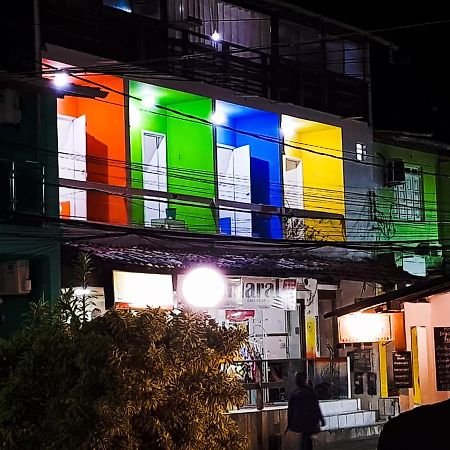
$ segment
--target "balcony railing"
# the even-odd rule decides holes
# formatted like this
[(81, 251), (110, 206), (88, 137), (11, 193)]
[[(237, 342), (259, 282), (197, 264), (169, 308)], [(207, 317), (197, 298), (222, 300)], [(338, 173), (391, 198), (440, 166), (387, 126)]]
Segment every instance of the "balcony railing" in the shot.
[(287, 102), (347, 117), (361, 117), (366, 120), (368, 116), (368, 81), (330, 71), (324, 67), (307, 64), (278, 55), (224, 41), (214, 42), (211, 37), (189, 30), (169, 27), (169, 55), (173, 57), (167, 61), (172, 74), (195, 81), (199, 81), (216, 85), (248, 94), (260, 96), (283, 102)]

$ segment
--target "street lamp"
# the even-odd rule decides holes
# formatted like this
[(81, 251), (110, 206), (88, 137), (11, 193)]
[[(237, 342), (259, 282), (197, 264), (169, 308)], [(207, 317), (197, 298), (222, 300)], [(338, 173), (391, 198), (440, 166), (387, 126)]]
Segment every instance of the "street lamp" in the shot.
[(69, 75), (65, 72), (61, 71), (56, 73), (53, 79), (53, 83), (56, 87), (61, 88), (62, 88), (68, 85), (69, 83)]
[(215, 269), (208, 267), (198, 267), (187, 273), (182, 284), (182, 292), (185, 299), (191, 306), (202, 308), (214, 307), (222, 300), (225, 294), (225, 282), (223, 276)]
[(214, 42), (217, 42), (221, 40), (221, 34), (216, 30), (212, 33), (211, 38)]

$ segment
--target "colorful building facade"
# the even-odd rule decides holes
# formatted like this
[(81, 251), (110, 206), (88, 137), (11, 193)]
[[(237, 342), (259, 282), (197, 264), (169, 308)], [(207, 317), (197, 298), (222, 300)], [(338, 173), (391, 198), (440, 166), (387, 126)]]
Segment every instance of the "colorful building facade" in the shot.
[[(60, 217), (122, 225), (177, 228), (190, 231), (278, 239), (345, 240), (345, 213), (342, 127), (336, 125), (294, 116), (269, 109), (258, 108), (193, 93), (111, 76), (88, 75), (72, 79), (74, 84), (101, 86), (108, 94), (107, 99), (67, 97), (58, 100), (59, 179), (70, 180), (60, 188)], [(47, 61), (53, 67), (63, 67), (60, 62)], [(310, 218), (302, 218), (303, 211), (308, 211)], [(125, 189), (121, 191), (111, 191), (111, 187)]]

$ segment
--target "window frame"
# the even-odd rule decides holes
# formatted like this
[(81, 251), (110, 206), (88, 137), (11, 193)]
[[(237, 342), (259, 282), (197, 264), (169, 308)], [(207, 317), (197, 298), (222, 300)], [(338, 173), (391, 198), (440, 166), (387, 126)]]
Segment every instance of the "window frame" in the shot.
[[(421, 222), (425, 221), (424, 188), (422, 168), (417, 166), (405, 166), (405, 182), (397, 185), (393, 186), (393, 204), (392, 215), (395, 220), (409, 221), (414, 222)], [(408, 177), (414, 184), (413, 176), (419, 181), (419, 185), (418, 189), (408, 189)], [(398, 194), (404, 193), (403, 197)], [(405, 203), (400, 203), (402, 199)], [(417, 194), (418, 198), (414, 198)]]

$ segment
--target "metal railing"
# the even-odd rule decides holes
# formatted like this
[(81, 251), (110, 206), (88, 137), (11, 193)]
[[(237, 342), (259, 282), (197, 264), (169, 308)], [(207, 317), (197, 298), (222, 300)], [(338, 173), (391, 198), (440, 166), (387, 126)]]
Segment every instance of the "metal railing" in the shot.
[(194, 31), (169, 26), (168, 52), (174, 57), (183, 55), (182, 59), (174, 58), (168, 61), (171, 73), (187, 79), (209, 83), (255, 95), (296, 104), (348, 117), (368, 118), (368, 81), (327, 70), (326, 65), (316, 66), (287, 58), (283, 56), (225, 41), (214, 42), (211, 37)]
[(229, 373), (233, 373), (239, 377), (248, 393), (248, 403), (243, 407), (249, 407), (261, 410), (268, 406), (287, 405), (287, 401), (291, 393), (295, 388), (295, 373), (301, 371), (307, 373), (309, 379), (319, 398), (323, 400), (347, 398), (350, 396), (349, 387), (349, 381), (348, 362), (347, 358), (318, 358), (316, 359), (260, 359), (235, 361), (224, 368)]

